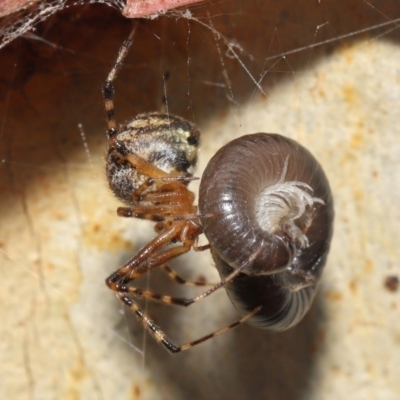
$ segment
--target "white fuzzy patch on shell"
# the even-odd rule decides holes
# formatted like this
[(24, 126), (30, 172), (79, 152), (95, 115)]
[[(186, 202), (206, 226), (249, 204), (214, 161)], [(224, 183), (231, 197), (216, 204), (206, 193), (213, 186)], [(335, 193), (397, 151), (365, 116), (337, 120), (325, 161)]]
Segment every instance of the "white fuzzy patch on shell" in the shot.
[(272, 234), (278, 233), (284, 231), (289, 234), (292, 240), (302, 248), (306, 248), (309, 244), (307, 236), (294, 222), (300, 218), (306, 216), (308, 220), (307, 228), (311, 225), (312, 221), (311, 214), (314, 203), (324, 204), (323, 199), (312, 197), (313, 189), (306, 183), (299, 181), (292, 181), (284, 182), (285, 177), (287, 170), (288, 158), (286, 158), (282, 174), (278, 182), (264, 189), (256, 200), (256, 217), (262, 229)]

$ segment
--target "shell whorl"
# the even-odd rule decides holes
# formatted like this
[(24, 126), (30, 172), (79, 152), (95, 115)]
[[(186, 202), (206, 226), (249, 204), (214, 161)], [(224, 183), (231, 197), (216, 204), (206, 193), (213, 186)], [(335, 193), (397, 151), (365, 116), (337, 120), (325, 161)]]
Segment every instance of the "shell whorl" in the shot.
[(220, 149), (210, 161), (202, 177), (199, 198), (199, 211), (204, 232), (211, 245), (213, 257), (222, 278), (233, 270), (246, 265), (242, 273), (225, 287), (235, 306), (244, 313), (252, 310), (254, 293), (260, 298), (266, 297), (265, 290), (272, 290), (265, 300), (271, 303), (277, 302), (276, 307), (268, 311), (264, 308), (250, 321), (259, 325), (276, 325), (279, 319), (279, 329), (285, 329), (299, 320), (307, 310), (312, 300), (329, 250), (333, 221), (333, 203), (328, 181), (320, 165), (310, 152), (293, 140), (276, 134), (257, 133), (240, 137)]

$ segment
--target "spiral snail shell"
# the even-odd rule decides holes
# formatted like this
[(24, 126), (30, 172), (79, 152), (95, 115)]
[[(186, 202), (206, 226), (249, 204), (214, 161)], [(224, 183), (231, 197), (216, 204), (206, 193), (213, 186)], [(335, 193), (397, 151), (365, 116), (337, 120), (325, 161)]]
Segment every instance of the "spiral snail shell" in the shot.
[(238, 268), (242, 268), (241, 272), (224, 286), (234, 306), (244, 315), (261, 306), (261, 310), (246, 322), (258, 327), (276, 330), (284, 330), (298, 323), (309, 308), (315, 295), (328, 254), (332, 235), (334, 214), (332, 197), (328, 181), (319, 163), (309, 151), (295, 141), (277, 134), (257, 133), (243, 136), (230, 142), (219, 150), (210, 161), (203, 174), (200, 186), (199, 201), (200, 220), (205, 234), (211, 246), (211, 253), (222, 279)]

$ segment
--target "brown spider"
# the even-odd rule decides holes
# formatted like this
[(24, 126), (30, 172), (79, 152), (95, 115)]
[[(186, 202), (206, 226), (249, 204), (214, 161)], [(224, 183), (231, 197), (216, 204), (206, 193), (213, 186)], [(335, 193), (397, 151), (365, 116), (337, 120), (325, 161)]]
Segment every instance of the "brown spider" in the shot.
[(132, 310), (157, 342), (162, 343), (168, 351), (175, 353), (185, 350), (242, 323), (257, 312), (259, 307), (235, 323), (190, 343), (178, 347), (171, 343), (164, 333), (139, 307), (133, 297), (148, 298), (166, 303), (187, 306), (211, 294), (240, 272), (236, 271), (201, 295), (191, 299), (179, 298), (158, 294), (132, 286), (134, 280), (156, 267), (162, 267), (176, 282), (203, 286), (205, 282), (189, 282), (181, 278), (165, 264), (170, 260), (191, 250), (200, 251), (209, 249), (211, 245), (197, 246), (198, 237), (203, 231), (194, 201), (195, 195), (186, 186), (194, 178), (192, 174), (196, 163), (200, 132), (194, 124), (180, 117), (158, 112), (140, 114), (123, 126), (117, 129), (115, 120), (113, 99), (114, 89), (112, 84), (132, 42), (134, 30), (124, 43), (103, 87), (103, 93), (107, 118), (108, 149), (106, 171), (110, 187), (114, 194), (129, 207), (118, 207), (118, 216), (145, 219), (156, 222), (155, 229), (158, 235), (145, 246), (132, 258), (105, 280), (107, 286), (117, 293), (117, 297)]

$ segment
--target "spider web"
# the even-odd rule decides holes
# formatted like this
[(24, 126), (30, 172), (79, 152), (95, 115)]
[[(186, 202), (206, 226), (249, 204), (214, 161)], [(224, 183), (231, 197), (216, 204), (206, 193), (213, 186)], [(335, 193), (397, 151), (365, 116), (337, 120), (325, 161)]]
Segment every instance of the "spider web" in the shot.
[(83, 0), (74, 1), (62, 0), (54, 0), (50, 1), (44, 0), (40, 0), (25, 8), (21, 9), (0, 19), (0, 49), (20, 36), (34, 29), (36, 25), (50, 17), (57, 12), (72, 6), (83, 5), (86, 3), (92, 3), (96, 2), (102, 4), (106, 4), (122, 11), (125, 3), (121, 0), (117, 0), (111, 1), (101, 0), (86, 2)]
[[(291, 331), (279, 335), (245, 327), (175, 358), (146, 338), (136, 320), (122, 308), (105, 287), (103, 280), (154, 235), (151, 223), (117, 218), (114, 211), (120, 204), (109, 194), (103, 173), (104, 121), (100, 88), (124, 38), (128, 35), (132, 25), (107, 6), (65, 1), (38, 3), (35, 8), (1, 21), (0, 30), (2, 39), (1, 110), (0, 148), (2, 164), (0, 257), (2, 276), (0, 302), (4, 319), (0, 361), (9, 367), (0, 390), (3, 398), (148, 398), (152, 399), (221, 398), (297, 398), (322, 399), (345, 398), (350, 389), (359, 398), (398, 399), (399, 388), (393, 371), (398, 371), (400, 360), (393, 353), (398, 335), (398, 293), (389, 293), (382, 284), (387, 275), (399, 275), (397, 239), (399, 230), (397, 204), (400, 199), (398, 169), (400, 150), (397, 106), (400, 100), (399, 39), (400, 7), (394, 2), (381, 3), (358, 0), (339, 6), (322, 0), (308, 7), (286, 1), (278, 5), (257, 0), (253, 2), (225, 1), (205, 3), (190, 10), (172, 11), (158, 21), (147, 21), (140, 26), (128, 58), (116, 82), (116, 116), (121, 123), (139, 112), (158, 109), (165, 94), (168, 111), (195, 120), (203, 134), (198, 176), (214, 152), (231, 138), (255, 131), (275, 131), (295, 138), (311, 150), (322, 163), (332, 184), (337, 212), (334, 243), (319, 300), (305, 322)], [(196, 338), (237, 319), (223, 292), (187, 311), (144, 303), (150, 314), (178, 344)], [(191, 254), (173, 265), (184, 277), (217, 280), (208, 254)], [(188, 296), (195, 292), (168, 283), (165, 276), (156, 273), (146, 277), (143, 286), (161, 292)], [(70, 30), (75, 21), (83, 22), (84, 30)], [(121, 2), (103, 2), (121, 11)], [(93, 18), (92, 7), (102, 7)], [(169, 81), (164, 81), (165, 71), (170, 73)]]

